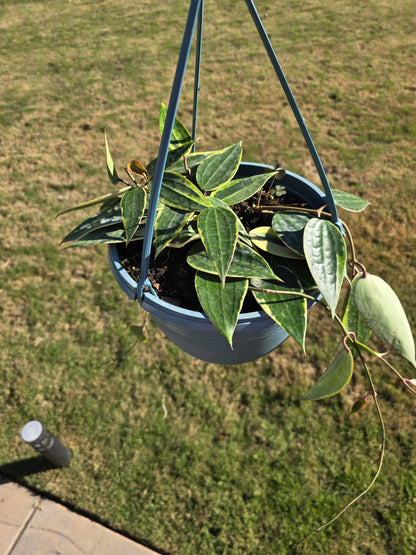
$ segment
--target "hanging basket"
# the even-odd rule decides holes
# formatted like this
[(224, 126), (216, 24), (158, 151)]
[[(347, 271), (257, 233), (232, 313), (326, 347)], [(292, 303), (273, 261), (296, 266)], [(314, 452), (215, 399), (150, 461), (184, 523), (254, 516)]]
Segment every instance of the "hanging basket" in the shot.
[[(233, 338), (233, 349), (229, 344), (225, 337), (217, 330), (204, 313), (179, 308), (158, 298), (154, 292), (148, 276), (157, 207), (177, 110), (195, 27), (197, 27), (197, 35), (192, 136), (196, 137), (196, 120), (199, 86), (199, 69), (200, 65), (203, 9), (203, 0), (191, 0), (185, 29), (158, 154), (149, 203), (141, 259), (140, 281), (136, 283), (123, 268), (119, 259), (116, 246), (110, 246), (109, 253), (111, 268), (118, 282), (129, 297), (138, 301), (143, 309), (149, 312), (162, 331), (182, 350), (200, 359), (215, 363), (230, 364), (247, 362), (261, 357), (273, 350), (288, 337), (287, 332), (262, 311), (240, 314)], [(310, 152), (321, 180), (324, 193), (312, 184), (298, 175), (288, 172), (279, 184), (314, 209), (327, 205), (334, 224), (341, 227), (331, 189), (324, 170), (305, 123), (268, 38), (252, 0), (246, 0), (246, 4), (278, 78), (291, 107)], [(241, 163), (237, 177), (256, 174), (270, 167), (259, 164)]]
[[(248, 362), (260, 358), (273, 350), (286, 340), (288, 336), (287, 332), (262, 311), (249, 312), (240, 314), (233, 338), (233, 349), (223, 335), (219, 333), (204, 313), (185, 309), (166, 302), (151, 293), (145, 292), (142, 298), (138, 298), (138, 284), (128, 273), (121, 264), (116, 243), (109, 247), (109, 259), (112, 272), (120, 286), (130, 299), (139, 300), (141, 307), (149, 313), (158, 326), (171, 341), (185, 352), (201, 360), (219, 364), (236, 364)], [(325, 196), (314, 184), (293, 173), (288, 172), (279, 182), (287, 191), (312, 208), (317, 209), (326, 203)], [(242, 162), (236, 176), (238, 178), (257, 174), (272, 167), (259, 164)]]

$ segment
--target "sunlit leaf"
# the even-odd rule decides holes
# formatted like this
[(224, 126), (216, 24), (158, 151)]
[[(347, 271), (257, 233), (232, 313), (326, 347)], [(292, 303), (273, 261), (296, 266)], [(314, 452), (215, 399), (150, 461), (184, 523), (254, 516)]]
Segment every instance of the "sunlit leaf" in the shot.
[(285, 258), (302, 259), (303, 257), (283, 244), (271, 226), (261, 226), (250, 230), (249, 236), (254, 245), (260, 249), (273, 255)]
[(230, 205), (237, 204), (246, 200), (252, 196), (257, 192), (274, 176), (281, 178), (285, 174), (284, 170), (278, 170), (276, 171), (267, 173), (233, 180), (220, 187), (213, 192), (212, 195)]
[(257, 289), (280, 291), (277, 293), (268, 293), (252, 290), (253, 294), (262, 309), (274, 320), (290, 334), (305, 352), (305, 341), (307, 317), (307, 303), (305, 298), (297, 296), (295, 292), (303, 292), (301, 284), (294, 274), (286, 268), (282, 267), (274, 268), (276, 274), (284, 281), (253, 279), (250, 284)]
[(106, 132), (104, 131), (105, 144), (107, 169), (109, 177), (112, 183), (115, 185), (119, 182), (119, 178), (116, 170), (114, 164), (108, 144)]
[(367, 201), (355, 195), (350, 194), (343, 191), (332, 189), (334, 200), (337, 206), (349, 211), (354, 212), (360, 212), (364, 210), (368, 206), (372, 204)]
[(68, 242), (77, 241), (89, 233), (102, 228), (112, 226), (122, 222), (122, 218), (120, 204), (118, 201), (116, 203), (104, 208), (96, 214), (85, 220), (78, 225), (69, 233), (63, 238), (62, 243)]
[(211, 191), (229, 182), (234, 176), (238, 168), (241, 161), (242, 151), (241, 141), (229, 147), (213, 153), (202, 162), (198, 168), (196, 176), (198, 184), (202, 190)]
[(199, 214), (198, 221), (198, 228), (200, 236), (206, 250), (214, 265), (223, 284), (224, 284), (235, 251), (238, 235), (237, 216), (231, 211), (226, 208), (216, 207), (208, 207)]
[(345, 243), (342, 235), (338, 228), (330, 221), (316, 218), (312, 218), (307, 224), (304, 233), (304, 252), (312, 275), (331, 312), (333, 318), (339, 297), (344, 276), (347, 255)]
[[(179, 119), (175, 118), (171, 138), (170, 144), (170, 148), (176, 148), (181, 146), (193, 140), (189, 132), (182, 122)], [(162, 103), (160, 108), (159, 121), (160, 133), (162, 136), (168, 109), (166, 105)]]
[(148, 172), (146, 168), (137, 160), (131, 160), (127, 165), (127, 169), (128, 173), (133, 174), (140, 176), (141, 180), (147, 180), (148, 176)]
[(415, 352), (415, 345), (411, 329), (406, 315), (402, 305), (396, 294), (390, 286), (380, 277), (367, 273), (365, 276), (361, 273), (356, 276), (352, 283), (352, 293), (353, 299), (358, 311), (366, 323), (375, 334), (398, 353), (409, 361), (416, 367)]
[(348, 331), (354, 333), (358, 341), (365, 343), (369, 337), (371, 333), (371, 331), (360, 315), (353, 300), (352, 295), (350, 289), (347, 299), (347, 301), (342, 320), (343, 324)]
[(329, 397), (338, 393), (348, 384), (351, 379), (353, 372), (353, 357), (350, 351), (342, 347), (330, 364), (327, 369), (309, 391), (301, 400), (317, 400)]
[[(184, 165), (183, 157), (188, 154), (191, 148), (195, 141), (190, 140), (189, 142), (186, 142), (180, 146), (169, 151), (167, 155), (166, 164), (166, 169), (173, 172), (183, 173)], [(157, 162), (157, 157), (148, 164), (147, 168), (148, 174), (153, 176), (155, 171)]]
[[(233, 259), (228, 272), (229, 277), (249, 278), (258, 277), (268, 279), (276, 279), (276, 276), (266, 261), (260, 255), (243, 243), (237, 242)], [(202, 242), (190, 249), (187, 259), (188, 264), (192, 267), (203, 272), (213, 274), (218, 274), (215, 266), (203, 247)]]
[(232, 347), (232, 339), (244, 299), (248, 289), (248, 279), (227, 279), (224, 287), (218, 276), (197, 272), (195, 279), (195, 286), (199, 300), (204, 311), (210, 320), (222, 335), (223, 334), (226, 338)]
[(126, 243), (128, 243), (133, 237), (139, 226), (145, 210), (146, 202), (146, 193), (142, 187), (131, 187), (123, 196), (121, 200), (121, 211), (123, 220), (123, 224), (126, 232)]
[(179, 174), (168, 172), (164, 173), (160, 195), (160, 200), (171, 207), (186, 211), (198, 212), (211, 205), (209, 198), (204, 196), (196, 186), (183, 176)]

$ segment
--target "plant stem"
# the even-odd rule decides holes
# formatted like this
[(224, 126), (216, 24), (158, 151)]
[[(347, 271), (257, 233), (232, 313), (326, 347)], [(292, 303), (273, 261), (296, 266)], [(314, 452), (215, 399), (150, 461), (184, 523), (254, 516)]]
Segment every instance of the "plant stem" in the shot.
[(368, 379), (378, 418), (380, 423), (381, 433), (380, 455), (379, 456), (377, 468), (375, 473), (368, 486), (349, 502), (331, 519), (317, 528), (313, 530), (301, 540), (294, 545), (296, 549), (303, 543), (308, 540), (311, 536), (329, 526), (333, 523), (353, 505), (367, 493), (372, 487), (378, 478), (380, 474), (382, 467), (385, 453), (386, 437), (385, 427), (383, 418), (378, 401), (377, 395), (373, 381), (367, 365), (359, 349), (356, 347), (357, 352)]

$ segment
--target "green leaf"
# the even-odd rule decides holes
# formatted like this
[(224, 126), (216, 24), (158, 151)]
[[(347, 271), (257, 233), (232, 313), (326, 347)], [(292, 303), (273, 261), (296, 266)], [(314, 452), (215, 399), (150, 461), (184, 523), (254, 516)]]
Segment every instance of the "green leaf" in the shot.
[(282, 265), (294, 273), (302, 285), (304, 291), (316, 290), (317, 287), (310, 272), (309, 268), (305, 259), (292, 259), (286, 258), (282, 260), (281, 258), (273, 256), (271, 260), (270, 264), (273, 270), (275, 270), (275, 266)]
[[(104, 244), (119, 243), (127, 241), (124, 228), (121, 223), (112, 227), (108, 227), (97, 229), (85, 235), (79, 240), (68, 246), (73, 247), (85, 246), (95, 244)], [(143, 239), (144, 235), (145, 226), (141, 226), (136, 232), (133, 239)]]
[(198, 212), (211, 205), (209, 199), (203, 195), (197, 187), (182, 175), (169, 172), (165, 172), (162, 183), (160, 198), (163, 203), (180, 210), (192, 212)]
[[(237, 219), (238, 231), (239, 239), (250, 246), (252, 246), (252, 242), (241, 220), (237, 216), (236, 221)], [(235, 213), (232, 208), (222, 201), (216, 198), (211, 195), (209, 198), (212, 205), (220, 207), (225, 208), (230, 211), (235, 215)]]
[[(172, 132), (170, 144), (170, 148), (176, 148), (184, 145), (189, 142), (193, 140), (189, 132), (181, 121), (175, 118), (174, 124)], [(162, 135), (165, 124), (167, 113), (167, 107), (163, 102), (160, 109), (159, 120), (160, 135)]]
[(312, 217), (308, 214), (290, 211), (286, 212), (279, 212), (274, 215), (272, 219), (272, 227), (277, 236), (285, 245), (299, 256), (303, 257), (304, 253), (303, 248), (303, 238), (304, 230), (306, 225)]
[(234, 176), (240, 164), (242, 155), (242, 144), (239, 142), (229, 147), (213, 153), (202, 162), (198, 168), (196, 176), (199, 187), (203, 190), (208, 191), (212, 191), (230, 181)]
[(358, 341), (365, 343), (369, 337), (371, 333), (371, 331), (360, 315), (353, 300), (352, 295), (350, 289), (348, 296), (347, 301), (342, 320), (343, 324), (348, 331), (354, 333)]
[(232, 339), (233, 335), (248, 287), (248, 279), (227, 279), (224, 287), (218, 276), (197, 272), (195, 278), (195, 287), (199, 300), (204, 311), (210, 320), (220, 333), (224, 335), (232, 347)]
[(115, 185), (119, 182), (119, 178), (116, 170), (114, 165), (110, 150), (108, 144), (106, 132), (104, 131), (105, 144), (106, 156), (106, 162), (108, 174), (111, 181), (113, 185)]
[(212, 152), (198, 153), (189, 153), (186, 157), (186, 167), (185, 166), (185, 160), (181, 158), (181, 159), (169, 166), (169, 171), (185, 175), (188, 173), (186, 168), (188, 168), (188, 170), (192, 171), (202, 163)]
[(56, 217), (58, 217), (69, 212), (83, 209), (88, 208), (95, 205), (104, 203), (109, 201), (123, 194), (130, 189), (130, 186), (127, 186), (113, 193), (109, 193), (85, 202), (64, 210), (58, 213)]
[(185, 225), (180, 231), (171, 241), (169, 244), (170, 247), (176, 248), (180, 248), (195, 240), (199, 240), (199, 234), (197, 228), (197, 222), (194, 220), (189, 220)]
[(252, 279), (250, 284), (258, 289), (263, 289), (286, 292), (284, 293), (266, 293), (259, 291), (251, 290), (254, 296), (262, 309), (274, 320), (290, 334), (305, 352), (305, 342), (307, 318), (307, 303), (305, 298), (297, 296), (295, 292), (303, 292), (302, 286), (294, 273), (282, 266), (274, 268), (276, 273), (283, 281), (283, 283), (276, 280), (270, 280)]
[(316, 218), (312, 218), (307, 224), (304, 231), (304, 252), (312, 275), (331, 312), (333, 318), (339, 297), (344, 276), (347, 255), (345, 243), (342, 235), (338, 228), (330, 221)]
[[(183, 158), (189, 151), (194, 143), (192, 140), (168, 152), (167, 156), (166, 165), (165, 167), (171, 171), (177, 171), (172, 168), (177, 167), (183, 169), (184, 165)], [(154, 175), (155, 170), (157, 162), (157, 157), (148, 164), (147, 170), (149, 175)]]
[(96, 214), (85, 220), (78, 225), (62, 239), (61, 243), (75, 241), (79, 240), (90, 232), (106, 227), (113, 226), (122, 222), (122, 219), (120, 207), (120, 203), (118, 202), (101, 210)]
[(177, 236), (184, 226), (193, 216), (194, 212), (187, 212), (162, 204), (160, 209), (158, 210), (156, 218), (154, 232), (155, 230), (155, 256), (157, 257), (160, 252)]
[(144, 213), (146, 205), (146, 193), (142, 187), (131, 187), (123, 196), (120, 203), (123, 223), (126, 233), (126, 243), (128, 243), (133, 237), (139, 226)]
[(342, 347), (330, 364), (326, 371), (325, 371), (314, 385), (302, 399), (303, 400), (317, 400), (335, 395), (341, 391), (350, 381), (353, 373), (353, 358), (351, 352), (343, 347)]
[(380, 277), (367, 273), (365, 276), (361, 273), (356, 276), (352, 283), (352, 297), (358, 311), (366, 323), (373, 332), (388, 345), (412, 364), (416, 368), (415, 351), (415, 345), (411, 329), (406, 315), (402, 305), (396, 294), (390, 286)]
[(237, 217), (232, 211), (225, 208), (217, 207), (208, 207), (199, 214), (198, 221), (198, 228), (201, 239), (207, 253), (211, 259), (224, 286), (227, 274), (233, 257), (237, 242), (238, 232)]
[(341, 191), (332, 189), (333, 196), (335, 201), (336, 205), (348, 211), (355, 212), (360, 212), (364, 210), (368, 206), (372, 204), (367, 201), (355, 195)]
[[(237, 242), (233, 259), (228, 272), (229, 277), (249, 278), (258, 277), (268, 279), (276, 279), (276, 276), (266, 261), (255, 251), (244, 244)], [(190, 266), (205, 273), (216, 274), (218, 273), (211, 259), (206, 252), (201, 242), (190, 249), (187, 261)]]
[(230, 205), (237, 204), (246, 200), (252, 196), (257, 192), (270, 180), (275, 176), (280, 179), (285, 174), (284, 170), (278, 170), (276, 171), (267, 173), (233, 180), (220, 187), (213, 192), (212, 195)]
[(250, 231), (249, 236), (254, 245), (264, 251), (279, 257), (298, 259), (303, 259), (303, 257), (298, 254), (293, 250), (285, 246), (274, 231), (271, 226), (260, 226)]

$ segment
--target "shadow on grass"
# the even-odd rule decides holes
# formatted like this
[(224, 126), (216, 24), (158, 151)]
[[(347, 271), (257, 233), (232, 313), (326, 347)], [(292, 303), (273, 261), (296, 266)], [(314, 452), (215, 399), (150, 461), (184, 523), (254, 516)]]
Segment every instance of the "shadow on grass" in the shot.
[(0, 468), (0, 473), (20, 480), (26, 476), (43, 472), (56, 468), (56, 466), (42, 456), (35, 456), (28, 458), (19, 460), (1, 465)]

